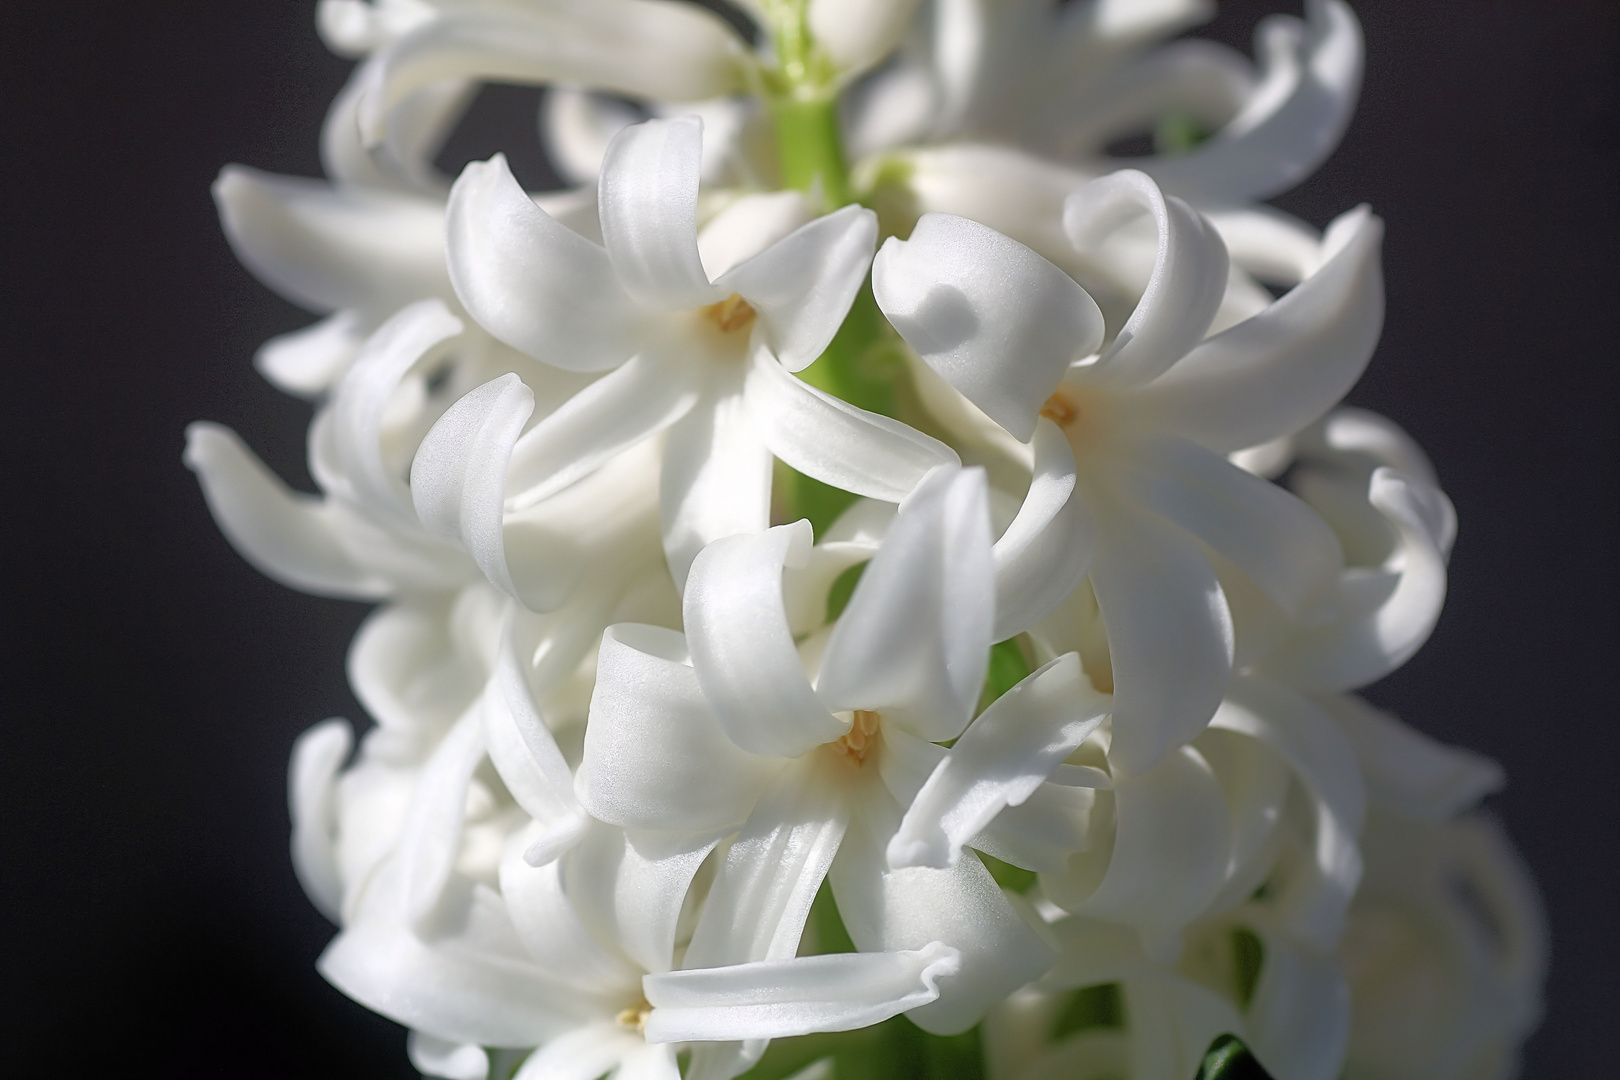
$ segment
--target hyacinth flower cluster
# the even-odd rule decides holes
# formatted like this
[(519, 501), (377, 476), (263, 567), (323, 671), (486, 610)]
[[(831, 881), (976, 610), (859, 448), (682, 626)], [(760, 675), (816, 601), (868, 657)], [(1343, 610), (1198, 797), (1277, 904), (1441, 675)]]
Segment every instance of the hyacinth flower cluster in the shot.
[[(1183, 32), (1211, 14), (1202, 0), (750, 0), (727, 17), (673, 0), (321, 0), (318, 27), (333, 50), (359, 61), (321, 132), (325, 182), (227, 166), (214, 192), (240, 259), (272, 288), (324, 317), (258, 352), (265, 378), (316, 405), (307, 445), (318, 494), (292, 492), (227, 428), (193, 424), (185, 453), (220, 528), (248, 561), (294, 589), (377, 604), (348, 652), (348, 674), (370, 723), (325, 720), (298, 738), (290, 767), (293, 865), (312, 902), (339, 926), (319, 971), (353, 999), (409, 1028), (409, 1058), (423, 1074), (460, 1080), (706, 1080), (889, 1076), (1170, 1080), (1265, 1074), (1280, 1080), (1498, 1080), (1537, 1021), (1546, 942), (1535, 891), (1498, 827), (1475, 806), (1504, 779), (1494, 762), (1435, 742), (1353, 695), (1417, 651), (1440, 615), (1456, 518), (1423, 451), (1388, 419), (1340, 404), (1372, 356), (1382, 326), (1381, 219), (1363, 205), (1317, 229), (1264, 203), (1320, 165), (1347, 126), (1362, 78), (1361, 30), (1342, 0), (1261, 22), (1253, 59)], [(525, 192), (499, 154), (445, 178), (432, 161), (483, 83), (545, 85), (539, 136), (568, 189)], [(1155, 151), (1121, 159), (1108, 148), (1147, 130)]]

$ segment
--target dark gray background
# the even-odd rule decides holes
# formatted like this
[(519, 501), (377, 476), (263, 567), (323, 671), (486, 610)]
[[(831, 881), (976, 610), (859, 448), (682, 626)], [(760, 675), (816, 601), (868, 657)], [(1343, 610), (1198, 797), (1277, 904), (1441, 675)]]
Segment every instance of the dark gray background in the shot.
[[(308, 489), (302, 440), (309, 407), (271, 390), (249, 367), (261, 340), (311, 321), (240, 269), (219, 233), (207, 186), (226, 161), (315, 176), (318, 123), (348, 67), (319, 46), (308, 1), (9, 2), (0, 13), (0, 449), (5, 487), (0, 722), (5, 1059), (56, 1076), (408, 1077), (401, 1031), (326, 988), (311, 963), (332, 931), (298, 893), (287, 860), (284, 764), (293, 736), (325, 715), (361, 715), (344, 684), (342, 656), (363, 608), (299, 595), (260, 578), (220, 539), (180, 458), (184, 424), (201, 417), (231, 424), (285, 477)], [(1547, 1021), (1528, 1049), (1529, 1077), (1595, 1077), (1618, 1063), (1616, 884), (1616, 379), (1620, 6), (1600, 2), (1361, 0), (1369, 60), (1361, 107), (1341, 149), (1313, 179), (1278, 203), (1317, 223), (1364, 199), (1387, 219), (1388, 323), (1375, 361), (1351, 400), (1396, 418), (1430, 451), (1462, 518), (1448, 609), (1430, 646), (1369, 696), (1433, 734), (1489, 753), (1507, 765), (1512, 786), (1493, 802), (1536, 872), (1551, 912), (1554, 948)], [(529, 140), (534, 92), (492, 88), (447, 153), (451, 165)], [(1244, 47), (1258, 15), (1299, 4), (1230, 2), (1208, 33)], [(515, 154), (521, 177), (537, 183), (545, 166), (535, 151)]]

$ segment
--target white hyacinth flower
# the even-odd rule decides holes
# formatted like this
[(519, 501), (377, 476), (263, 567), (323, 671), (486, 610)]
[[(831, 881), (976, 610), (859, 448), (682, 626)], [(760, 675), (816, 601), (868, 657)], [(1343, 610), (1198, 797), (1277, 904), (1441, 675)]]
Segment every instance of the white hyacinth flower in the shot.
[[(548, 417), (490, 451), (511, 457), (503, 488), (492, 488), (489, 497), (517, 511), (552, 495), (666, 428), (660, 478), (664, 541), (677, 583), (704, 543), (768, 525), (772, 454), (814, 477), (864, 495), (899, 502), (930, 467), (957, 460), (948, 447), (895, 421), (851, 406), (789, 375), (813, 361), (833, 338), (865, 276), (876, 232), (872, 213), (854, 205), (811, 221), (800, 197), (790, 193), (741, 201), (697, 232), (701, 123), (690, 119), (650, 121), (625, 130), (614, 140), (599, 188), (602, 245), (582, 238), (534, 206), (499, 160), (469, 166), (451, 196), (448, 255), (451, 277), (466, 308), (493, 336), (550, 365), (572, 371), (605, 373)], [(466, 470), (499, 467), (494, 459), (471, 464), (452, 454), (419, 458), (412, 477), (419, 496)], [(505, 407), (493, 393), (480, 416)]]
[[(948, 467), (931, 474), (906, 503), (833, 629), (804, 645), (819, 655), (815, 681), (805, 674), (784, 601), (784, 568), (806, 564), (810, 536), (805, 523), (713, 542), (694, 563), (685, 598), (685, 636), (645, 627), (614, 626), (604, 640), (577, 787), (590, 814), (630, 830), (666, 835), (669, 843), (697, 847), (734, 834), (685, 956), (686, 967), (756, 962), (792, 956), (817, 889), (826, 877), (852, 939), (862, 951), (920, 950), (936, 940), (960, 951), (960, 972), (940, 979), (937, 1002), (902, 1006), (926, 1030), (955, 1032), (973, 1025), (991, 1003), (1046, 968), (1049, 948), (975, 858), (949, 868), (889, 870), (884, 853), (907, 803), (942, 753), (934, 743), (955, 738), (968, 725), (983, 682), (992, 616), (988, 522), (982, 476)], [(1066, 704), (1064, 690), (1079, 687), (1078, 663), (1032, 675), (1030, 692), (1005, 696), (1006, 724), (1057, 710), (1086, 725), (1084, 708)], [(1061, 826), (1061, 798), (1043, 817), (1006, 823), (1008, 850)]]
[[(1140, 174), (1125, 172), (1093, 182), (1072, 197), (1064, 221), (1079, 248), (1144, 214), (1156, 225), (1158, 244), (1148, 288), (1129, 319), (1102, 353), (1103, 325), (1096, 306), (1074, 280), (1023, 246), (971, 221), (939, 215), (923, 218), (909, 241), (888, 240), (873, 269), (878, 304), (925, 362), (988, 418), (980, 433), (1033, 445), (1036, 472), (1077, 470), (1071, 501), (1043, 527), (1058, 530), (1063, 548), (1092, 547), (1087, 574), (1107, 631), (1110, 672), (1094, 674), (1115, 695), (1112, 758), (1125, 770), (1142, 772), (1204, 727), (1227, 683), (1233, 658), (1232, 618), (1202, 544), (1216, 550), (1283, 610), (1298, 617), (1327, 602), (1343, 561), (1337, 538), (1295, 497), (1229, 464), (1221, 455), (1298, 430), (1332, 406), (1359, 374), (1375, 341), (1383, 301), (1377, 263), (1378, 221), (1361, 211), (1345, 218), (1331, 231), (1318, 272), (1267, 309), (1204, 341), (1226, 288), (1226, 249), (1204, 219)], [(1079, 580), (1073, 566), (1064, 578), (1046, 580), (1045, 612), (1057, 606)], [(1022, 631), (1045, 611), (1033, 611), (1023, 625), (999, 624), (998, 637)], [(1168, 669), (1179, 673), (1173, 687), (1157, 676)]]

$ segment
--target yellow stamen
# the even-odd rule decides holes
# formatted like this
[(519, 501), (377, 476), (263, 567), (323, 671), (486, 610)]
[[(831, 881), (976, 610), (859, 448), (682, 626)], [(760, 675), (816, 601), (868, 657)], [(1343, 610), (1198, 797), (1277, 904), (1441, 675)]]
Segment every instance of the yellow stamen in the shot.
[(1061, 427), (1069, 427), (1080, 415), (1079, 405), (1060, 389), (1052, 395), (1040, 409), (1040, 415), (1052, 420)]
[(729, 333), (750, 325), (756, 317), (756, 310), (738, 294), (734, 293), (724, 300), (701, 308), (704, 315), (717, 325), (722, 332)]
[(863, 764), (876, 742), (876, 737), (879, 727), (880, 714), (874, 711), (855, 710), (850, 730), (832, 744), (835, 750), (856, 765)]
[(615, 1017), (616, 1022), (619, 1026), (638, 1033), (643, 1031), (652, 1007), (644, 999), (635, 1006), (621, 1010)]

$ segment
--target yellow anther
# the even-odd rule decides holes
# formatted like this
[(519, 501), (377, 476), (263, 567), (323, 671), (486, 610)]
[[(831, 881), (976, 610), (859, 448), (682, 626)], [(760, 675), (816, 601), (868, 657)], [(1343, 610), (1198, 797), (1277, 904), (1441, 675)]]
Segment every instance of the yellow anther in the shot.
[(756, 317), (756, 311), (747, 301), (735, 292), (724, 300), (701, 308), (704, 315), (717, 325), (722, 332), (729, 333), (750, 325)]
[(879, 725), (880, 716), (877, 712), (865, 710), (855, 710), (850, 730), (832, 744), (835, 750), (857, 765), (863, 764), (875, 743)]
[(1060, 389), (1053, 394), (1039, 410), (1041, 416), (1051, 419), (1061, 427), (1067, 427), (1077, 419), (1080, 413), (1078, 405)]
[(644, 999), (638, 1005), (623, 1009), (615, 1017), (616, 1022), (619, 1026), (638, 1033), (642, 1032), (652, 1008)]

